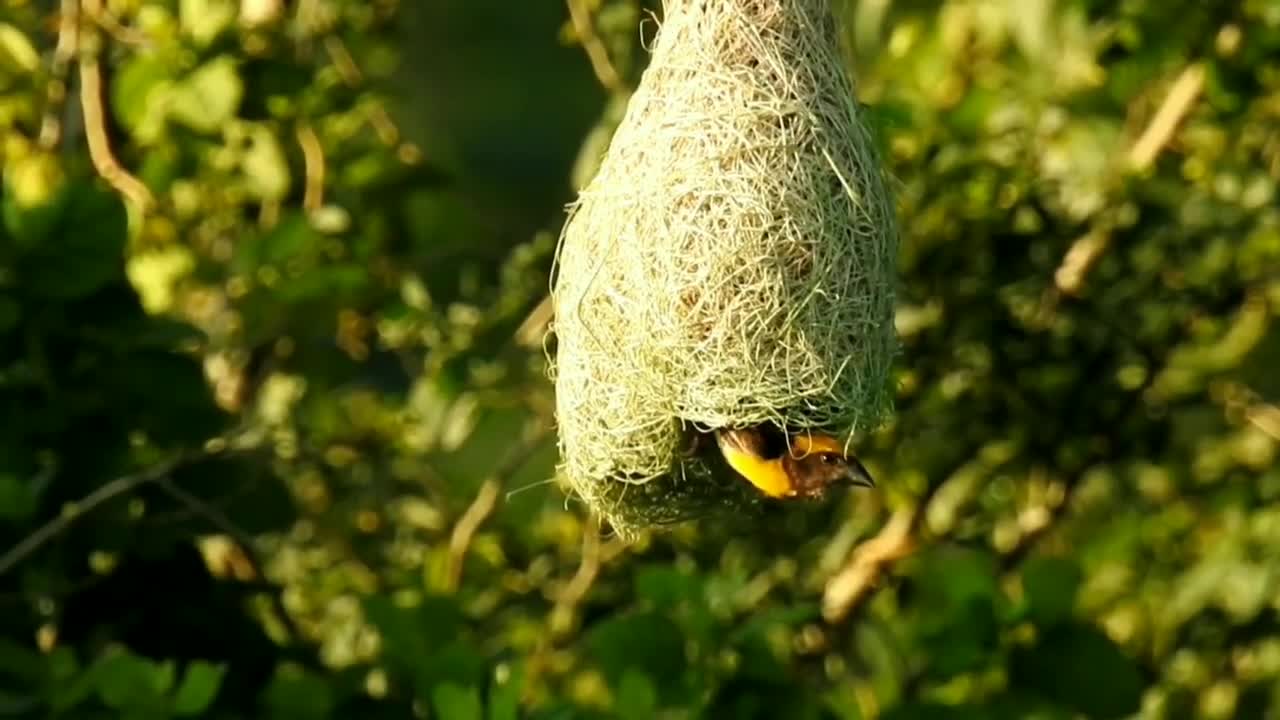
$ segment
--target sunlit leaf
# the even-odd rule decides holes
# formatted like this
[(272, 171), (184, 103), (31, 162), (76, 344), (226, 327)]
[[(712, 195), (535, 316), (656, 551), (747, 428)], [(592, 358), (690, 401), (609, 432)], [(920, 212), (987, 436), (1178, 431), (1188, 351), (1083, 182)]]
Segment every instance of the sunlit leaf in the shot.
[(116, 118), (140, 140), (151, 143), (159, 140), (167, 112), (164, 94), (171, 85), (174, 69), (163, 57), (147, 55), (133, 57), (121, 67), (111, 86), (111, 108)]
[(0, 23), (0, 70), (12, 72), (35, 73), (39, 64), (39, 55), (29, 39), (20, 29), (9, 23)]
[(230, 56), (222, 56), (204, 64), (174, 85), (168, 95), (169, 117), (195, 131), (206, 133), (215, 133), (236, 116), (243, 94), (243, 83), (238, 74), (237, 61)]
[(436, 687), (432, 693), (433, 703), (436, 712), (441, 720), (483, 720), (483, 708), (478, 690), (473, 687), (462, 687), (449, 683), (445, 683)]
[(196, 661), (188, 665), (174, 694), (172, 708), (174, 714), (181, 716), (194, 716), (203, 713), (215, 699), (227, 669), (223, 666), (215, 665), (200, 661)]
[(198, 45), (208, 45), (220, 34), (231, 26), (237, 16), (237, 8), (234, 0), (182, 0), (179, 4), (179, 17), (184, 32), (191, 36)]

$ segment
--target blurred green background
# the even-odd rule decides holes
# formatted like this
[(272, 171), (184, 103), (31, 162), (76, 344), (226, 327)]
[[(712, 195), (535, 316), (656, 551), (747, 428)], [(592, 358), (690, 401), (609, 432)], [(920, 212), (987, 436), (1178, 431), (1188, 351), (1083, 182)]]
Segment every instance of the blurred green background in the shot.
[(517, 718), (1280, 718), (1280, 203), (1280, 1), (1262, 0), (835, 0), (861, 96), (894, 178), (902, 226), (898, 413), (861, 451), (882, 489), (755, 523), (708, 519), (626, 544), (594, 528), (583, 507), (554, 485), (553, 399), (542, 346), (548, 271), (565, 204), (590, 173), (642, 69), (658, 2), (616, 0), (7, 0), (0, 16), (0, 717), (507, 720)]

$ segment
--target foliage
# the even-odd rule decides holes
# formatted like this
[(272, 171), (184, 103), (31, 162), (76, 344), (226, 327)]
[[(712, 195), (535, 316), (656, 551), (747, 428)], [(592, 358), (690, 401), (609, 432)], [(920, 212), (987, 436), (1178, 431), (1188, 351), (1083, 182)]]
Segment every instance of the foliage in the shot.
[[(1276, 717), (1279, 713), (1280, 423), (1280, 219), (1275, 190), (1280, 178), (1280, 6), (1269, 0), (850, 1), (840, 7), (860, 85), (896, 181), (903, 235), (898, 331), (903, 339), (896, 419), (861, 445), (882, 490), (741, 522), (699, 522), (628, 545), (603, 537), (548, 479), (555, 459), (541, 337), (547, 270), (562, 203), (589, 172), (641, 67), (644, 9), (634, 0), (572, 0), (578, 23), (555, 3), (233, 0), (84, 1), (78, 16), (29, 0), (0, 13), (0, 143), (4, 172), (0, 272), (0, 713), (16, 717), (511, 718), (645, 717), (958, 718)], [(904, 526), (916, 551), (893, 562), (870, 562), (873, 534)], [(836, 582), (870, 566), (873, 583)], [(78, 48), (55, 44), (77, 26)]]

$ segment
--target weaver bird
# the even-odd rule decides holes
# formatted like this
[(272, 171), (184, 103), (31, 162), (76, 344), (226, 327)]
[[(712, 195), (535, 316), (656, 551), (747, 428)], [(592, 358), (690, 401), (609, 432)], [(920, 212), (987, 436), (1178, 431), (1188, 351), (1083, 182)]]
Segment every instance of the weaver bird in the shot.
[(776, 499), (817, 499), (823, 497), (829, 488), (845, 485), (875, 487), (874, 480), (857, 458), (845, 452), (843, 446), (830, 436), (816, 433), (798, 433), (788, 438), (776, 429), (764, 425), (747, 428), (715, 430), (717, 446), (729, 467), (767, 496)]

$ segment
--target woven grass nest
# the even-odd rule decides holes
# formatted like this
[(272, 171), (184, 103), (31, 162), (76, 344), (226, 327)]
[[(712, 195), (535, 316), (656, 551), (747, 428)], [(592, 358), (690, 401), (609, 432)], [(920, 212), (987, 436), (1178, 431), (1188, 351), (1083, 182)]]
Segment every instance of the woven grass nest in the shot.
[(704, 458), (682, 454), (689, 432), (771, 423), (792, 433), (810, 428), (843, 437), (878, 426), (890, 409), (896, 243), (894, 213), (879, 158), (863, 122), (839, 48), (829, 0), (667, 0), (649, 64), (596, 174), (573, 205), (561, 238), (553, 287), (557, 413), (563, 473), (575, 493), (623, 535), (719, 507), (738, 508), (754, 501), (750, 485), (716, 472)]

